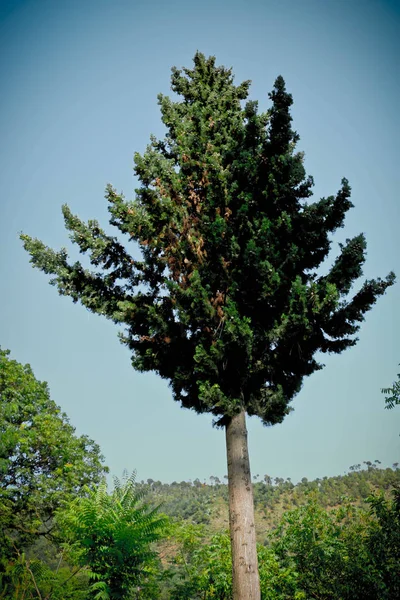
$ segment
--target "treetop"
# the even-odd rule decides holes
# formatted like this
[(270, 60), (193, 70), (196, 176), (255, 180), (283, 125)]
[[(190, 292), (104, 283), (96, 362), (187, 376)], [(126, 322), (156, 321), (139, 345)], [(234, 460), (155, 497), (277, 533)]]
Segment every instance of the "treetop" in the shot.
[(64, 205), (63, 216), (70, 238), (89, 259), (93, 269), (69, 262), (67, 250), (54, 251), (38, 240), (22, 234), (21, 238), (34, 266), (51, 275), (58, 292), (125, 327), (120, 340), (130, 348), (134, 368), (143, 371), (153, 370), (170, 381), (174, 398), (185, 407), (214, 414), (220, 422), (245, 408), (249, 415), (258, 415), (266, 425), (280, 422), (289, 411), (289, 403), (300, 389), (304, 377), (323, 367), (315, 358), (316, 352), (340, 352), (354, 345), (364, 315), (394, 281), (394, 274), (364, 282), (358, 292), (351, 296), (352, 286), (361, 276), (367, 246), (363, 233), (345, 242), (327, 275), (321, 275), (317, 269), (330, 253), (332, 233), (344, 225), (345, 214), (352, 207), (350, 183), (344, 177), (336, 194), (311, 202), (313, 179), (305, 174), (303, 153), (295, 150), (300, 137), (292, 128), (290, 109), (293, 101), (281, 76), (277, 77), (270, 98), (273, 106), (265, 113), (259, 113), (257, 102), (247, 100), (250, 81), (235, 86), (231, 69), (216, 66), (215, 58), (195, 53), (193, 69), (172, 69), (171, 86), (178, 99), (159, 94), (158, 101), (167, 133), (161, 141), (152, 136), (144, 154), (134, 154), (135, 173), (140, 183), (133, 201), (128, 201), (109, 184), (106, 189), (111, 224), (131, 242), (132, 254), (118, 238), (108, 235), (95, 220), (84, 223)]

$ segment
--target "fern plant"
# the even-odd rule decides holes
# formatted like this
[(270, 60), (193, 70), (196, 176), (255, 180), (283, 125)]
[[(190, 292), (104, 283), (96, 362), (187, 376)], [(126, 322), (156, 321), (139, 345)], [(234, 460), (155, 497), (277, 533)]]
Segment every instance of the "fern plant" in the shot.
[(144, 500), (144, 491), (136, 489), (134, 472), (130, 477), (125, 472), (122, 481), (114, 477), (114, 490), (109, 495), (105, 480), (93, 491), (88, 490), (88, 497), (76, 499), (66, 510), (59, 512), (57, 518), (65, 538), (64, 549), (75, 564), (85, 567), (92, 582), (91, 595), (98, 600), (120, 599), (129, 598), (133, 588), (145, 587), (151, 575), (153, 566), (157, 555), (152, 548), (153, 543), (161, 538), (168, 519), (159, 512), (159, 507), (152, 508)]

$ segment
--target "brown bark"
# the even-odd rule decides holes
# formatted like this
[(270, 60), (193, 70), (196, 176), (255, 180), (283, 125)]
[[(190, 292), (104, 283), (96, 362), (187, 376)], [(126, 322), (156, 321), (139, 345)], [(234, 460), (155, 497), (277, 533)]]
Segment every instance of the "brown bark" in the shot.
[(226, 438), (228, 473), (230, 531), (232, 554), (233, 588), (233, 600), (260, 600), (260, 590), (256, 544), (256, 534), (255, 530), (253, 492), (248, 451), (245, 410), (231, 419), (226, 426)]

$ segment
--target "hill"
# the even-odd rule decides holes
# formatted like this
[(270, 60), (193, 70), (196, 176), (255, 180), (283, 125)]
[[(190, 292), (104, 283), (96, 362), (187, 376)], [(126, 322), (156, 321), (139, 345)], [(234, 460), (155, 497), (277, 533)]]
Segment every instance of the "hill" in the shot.
[[(387, 492), (394, 487), (400, 486), (400, 471), (399, 464), (395, 463), (392, 468), (381, 469), (378, 461), (365, 461), (364, 465), (353, 465), (347, 474), (308, 481), (305, 477), (295, 485), (289, 479), (273, 478), (266, 475), (260, 481), (258, 476), (254, 476), (254, 497), (256, 513), (256, 525), (258, 540), (263, 543), (266, 533), (277, 526), (284, 512), (306, 503), (308, 494), (313, 491), (318, 491), (318, 502), (323, 508), (330, 509), (349, 501), (357, 506), (364, 506), (366, 499), (373, 492)], [(168, 484), (150, 479), (136, 484), (148, 494), (147, 499), (156, 504), (161, 504), (161, 510), (176, 521), (184, 521), (195, 524), (205, 524), (210, 533), (228, 529), (228, 493), (227, 484), (220, 481), (218, 477), (210, 476), (209, 483), (198, 480), (177, 482)]]

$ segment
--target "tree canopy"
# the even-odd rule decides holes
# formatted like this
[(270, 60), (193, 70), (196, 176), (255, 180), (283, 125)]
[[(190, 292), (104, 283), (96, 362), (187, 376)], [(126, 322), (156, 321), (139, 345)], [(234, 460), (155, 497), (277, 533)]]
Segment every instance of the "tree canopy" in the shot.
[(67, 417), (50, 397), (47, 384), (36, 379), (29, 365), (23, 365), (9, 357), (9, 351), (0, 350), (0, 527), (4, 550), (12, 538), (13, 544), (18, 548), (28, 545), (39, 536), (49, 534), (54, 526), (53, 518), (56, 509), (84, 491), (85, 487), (91, 487), (100, 481), (106, 471), (98, 445), (86, 436), (77, 436)]
[(349, 182), (344, 178), (337, 194), (311, 202), (313, 179), (306, 175), (302, 153), (295, 150), (300, 136), (292, 129), (291, 98), (280, 75), (276, 80), (270, 96), (272, 107), (265, 113), (259, 112), (257, 102), (248, 100), (249, 80), (235, 86), (232, 70), (215, 65), (215, 58), (196, 53), (193, 69), (172, 69), (171, 85), (177, 100), (160, 94), (158, 98), (166, 134), (162, 141), (153, 137), (144, 154), (135, 154), (135, 172), (140, 184), (133, 201), (128, 201), (110, 185), (105, 189), (112, 225), (133, 242), (131, 254), (124, 243), (105, 232), (95, 220), (84, 223), (65, 205), (62, 212), (72, 241), (89, 257), (92, 269), (69, 261), (66, 249), (55, 251), (25, 234), (21, 238), (34, 266), (53, 276), (51, 282), (61, 294), (126, 327), (120, 339), (131, 349), (133, 368), (144, 371), (154, 370), (170, 382), (175, 399), (185, 407), (214, 414), (219, 425), (245, 408), (248, 414), (259, 416), (265, 425), (281, 422), (290, 409), (289, 403), (300, 389), (304, 377), (323, 367), (315, 357), (317, 352), (340, 352), (356, 343), (356, 334), (367, 311), (394, 281), (394, 275), (365, 281), (356, 293), (351, 294), (352, 285), (361, 277), (367, 243), (362, 233), (345, 242), (326, 275), (317, 270), (329, 255), (332, 234), (343, 225), (347, 211), (352, 207)]

